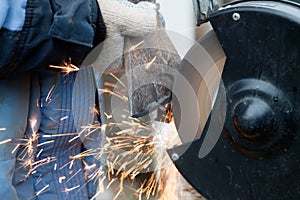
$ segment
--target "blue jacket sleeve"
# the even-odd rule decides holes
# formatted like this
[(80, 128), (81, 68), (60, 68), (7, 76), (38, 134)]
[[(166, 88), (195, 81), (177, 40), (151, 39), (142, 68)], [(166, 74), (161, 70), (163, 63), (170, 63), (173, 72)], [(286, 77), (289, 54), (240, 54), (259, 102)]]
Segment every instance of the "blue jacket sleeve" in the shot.
[(0, 120), (0, 125), (1, 129), (0, 134), (0, 177), (0, 199), (18, 200), (17, 194), (15, 189), (12, 184), (12, 180), (15, 168), (16, 157), (16, 153), (14, 150), (18, 139), (22, 138), (26, 128), (27, 121), (27, 117), (29, 106), (29, 78), (27, 73), (18, 79), (10, 80), (0, 80), (0, 89), (1, 93), (0, 102), (0, 111), (1, 115)]
[(12, 31), (17, 31), (22, 30), (22, 28), (24, 24), (25, 16), (25, 12), (27, 0), (13, 0), (7, 1), (9, 0), (3, 0), (0, 9), (0, 28), (2, 28), (2, 27)]
[(7, 0), (3, 0), (2, 3), (2, 5), (0, 7), (0, 27), (1, 29), (6, 19), (7, 13), (8, 15), (9, 7), (9, 1)]
[[(0, 78), (4, 78), (33, 69), (42, 68), (47, 68), (50, 64), (55, 65), (59, 65), (71, 59), (73, 64), (80, 65), (87, 54), (91, 49), (105, 38), (106, 30), (97, 1), (95, 0), (27, 0), (25, 10), (25, 17), (23, 22), (21, 12), (12, 12), (11, 6), (9, 9), (2, 8), (8, 15), (1, 14), (0, 18), (3, 22), (0, 32), (0, 40), (1, 44), (0, 55)], [(19, 30), (20, 24), (22, 24), (21, 30)], [(14, 9), (17, 6), (13, 5)], [(17, 0), (23, 2), (24, 0)]]

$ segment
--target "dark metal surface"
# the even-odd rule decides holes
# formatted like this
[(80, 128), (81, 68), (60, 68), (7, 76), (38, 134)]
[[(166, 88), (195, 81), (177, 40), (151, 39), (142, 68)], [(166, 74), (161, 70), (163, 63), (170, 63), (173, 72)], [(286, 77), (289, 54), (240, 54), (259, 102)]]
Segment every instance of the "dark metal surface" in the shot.
[[(174, 79), (168, 69), (177, 69), (180, 63), (181, 59), (166, 32), (163, 28), (165, 24), (163, 17), (158, 13), (158, 30), (151, 34), (143, 37), (133, 38), (128, 36), (125, 40), (125, 52), (127, 52), (124, 56), (124, 65), (126, 69), (126, 73), (128, 80), (127, 84), (128, 86), (128, 94), (129, 112), (132, 117), (142, 117), (159, 108), (164, 109), (165, 106), (171, 102), (171, 93), (170, 88), (172, 88), (173, 80)], [(141, 0), (128, 0), (131, 2), (136, 3), (141, 2)], [(145, 0), (153, 3), (157, 2), (154, 0)], [(131, 50), (132, 46), (137, 46), (137, 48)]]
[[(298, 123), (300, 106), (299, 82), (300, 68), (300, 8), (294, 5), (278, 2), (267, 1), (263, 2), (255, 1), (239, 3), (210, 14), (210, 21), (215, 31), (227, 57), (222, 76), (227, 96), (226, 100), (227, 104), (225, 123), (221, 136), (210, 153), (204, 158), (199, 159), (199, 150), (203, 143), (209, 128), (208, 121), (200, 139), (173, 149), (169, 150), (169, 154), (184, 154), (175, 161), (176, 166), (186, 179), (203, 195), (209, 199), (239, 199), (246, 200), (261, 199), (265, 200), (270, 199), (300, 199), (300, 132)], [(219, 95), (216, 102), (220, 101)]]
[[(224, 7), (242, 3), (245, 2), (254, 2), (252, 1), (263, 2), (260, 0), (192, 0), (193, 2), (194, 12), (197, 26), (199, 26), (204, 23), (206, 23), (209, 19), (208, 15), (215, 11), (221, 7)], [(300, 5), (300, 0), (277, 0), (277, 2), (288, 3), (286, 4), (297, 5), (295, 6)], [(273, 0), (264, 0), (270, 2)]]

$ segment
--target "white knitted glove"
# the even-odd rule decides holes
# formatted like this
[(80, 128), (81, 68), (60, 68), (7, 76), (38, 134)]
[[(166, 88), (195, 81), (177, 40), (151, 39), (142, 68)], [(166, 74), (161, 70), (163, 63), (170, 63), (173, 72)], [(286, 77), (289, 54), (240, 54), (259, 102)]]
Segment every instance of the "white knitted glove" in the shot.
[(98, 0), (105, 24), (107, 28), (107, 33), (109, 37), (120, 34), (124, 36), (130, 36), (135, 37), (142, 36), (146, 34), (151, 33), (155, 29), (157, 22), (156, 18), (157, 14), (157, 8), (155, 4), (148, 2), (142, 2), (138, 4), (134, 4), (126, 0)]
[[(126, 0), (98, 0), (98, 1), (107, 30), (107, 39), (104, 41), (102, 50), (97, 60), (97, 64), (101, 66), (106, 68), (104, 72), (114, 72), (120, 70), (122, 67), (122, 58), (124, 46), (124, 36), (134, 37), (138, 37), (143, 36), (150, 33), (154, 31), (157, 25), (157, 5), (149, 2), (143, 2), (136, 4), (134, 4)], [(113, 60), (115, 62), (112, 64)]]

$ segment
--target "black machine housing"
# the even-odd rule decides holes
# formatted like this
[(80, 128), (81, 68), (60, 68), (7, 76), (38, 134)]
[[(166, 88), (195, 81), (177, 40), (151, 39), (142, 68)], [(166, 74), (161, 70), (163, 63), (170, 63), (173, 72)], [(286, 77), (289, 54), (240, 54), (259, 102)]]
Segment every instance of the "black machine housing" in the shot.
[[(174, 160), (176, 166), (189, 183), (205, 197), (209, 199), (226, 200), (240, 199), (244, 200), (267, 199), (300, 199), (300, 131), (299, 127), (300, 107), (300, 3), (296, 1), (235, 1), (217, 8), (216, 3), (211, 3), (205, 14), (200, 7), (200, 1), (195, 1), (198, 23), (210, 22), (227, 57), (222, 76), (226, 94), (226, 115), (223, 130), (220, 138), (210, 153), (205, 158), (199, 158), (199, 151), (209, 127), (205, 127), (199, 139), (190, 142), (169, 150), (170, 155), (185, 151), (178, 159)], [(191, 66), (182, 66), (182, 71)], [(198, 75), (190, 78), (195, 79)], [(217, 112), (223, 112), (216, 110), (212, 109)]]

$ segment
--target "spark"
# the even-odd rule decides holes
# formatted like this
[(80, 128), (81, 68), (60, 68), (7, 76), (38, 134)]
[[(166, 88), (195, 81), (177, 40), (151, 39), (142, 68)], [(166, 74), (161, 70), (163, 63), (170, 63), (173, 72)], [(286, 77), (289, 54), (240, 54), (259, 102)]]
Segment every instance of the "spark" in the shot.
[(105, 89), (100, 89), (98, 90), (102, 93), (107, 93), (111, 95), (113, 95), (117, 97), (126, 102), (128, 101), (128, 97), (125, 96), (116, 92), (111, 91), (110, 89), (104, 88)]
[(71, 170), (74, 163), (74, 161), (73, 159), (70, 163), (69, 170)]
[(123, 185), (124, 179), (125, 177), (123, 172), (120, 178), (120, 181), (119, 190), (115, 196), (114, 199), (115, 200), (117, 199), (123, 190)]
[(67, 176), (63, 176), (59, 177), (59, 183), (62, 183), (64, 179), (65, 181), (66, 177)]
[(129, 51), (133, 51), (134, 50), (144, 43), (144, 40), (138, 43), (139, 44), (134, 45), (131, 47), (130, 47)]
[(100, 112), (98, 108), (92, 108), (92, 112), (97, 113), (95, 114), (100, 115)]
[(104, 182), (106, 178), (105, 176), (100, 180), (99, 181), (99, 189), (97, 190), (99, 190), (91, 199), (91, 200), (95, 200), (97, 197), (98, 196), (102, 193), (104, 192)]
[(65, 117), (60, 118), (60, 121), (62, 121), (69, 118), (67, 117), (69, 116), (65, 116)]
[(85, 165), (84, 170), (89, 171), (90, 171), (96, 167), (97, 165), (95, 163), (90, 165), (88, 165), (83, 159), (84, 167)]
[(51, 117), (49, 117), (50, 120), (57, 124), (61, 124), (53, 118)]
[(110, 77), (111, 76), (119, 83), (125, 88), (126, 88), (126, 86), (117, 76), (112, 73), (110, 73)]
[[(51, 140), (37, 145), (38, 137), (52, 138), (53, 137), (74, 136), (68, 141), (71, 142), (79, 138), (83, 134), (87, 137), (97, 130), (102, 129), (104, 134), (106, 129), (111, 130), (115, 127), (119, 127), (119, 130), (111, 132), (109, 137), (106, 137), (107, 142), (103, 147), (93, 148), (69, 157), (70, 161), (63, 165), (58, 169), (67, 168), (70, 170), (69, 177), (60, 176), (57, 182), (65, 184), (69, 182), (79, 173), (83, 170), (88, 179), (86, 183), (94, 179), (100, 179), (99, 182), (102, 182), (101, 190), (91, 199), (93, 199), (104, 190), (104, 180), (108, 181), (107, 189), (118, 183), (117, 190), (114, 199), (121, 197), (126, 181), (136, 181), (137, 176), (141, 174), (151, 172), (151, 176), (144, 180), (134, 191), (135, 195), (141, 200), (144, 196), (148, 199), (156, 194), (159, 200), (165, 200), (174, 199), (170, 194), (177, 194), (178, 187), (166, 182), (173, 179), (178, 181), (178, 177), (173, 175), (176, 171), (176, 167), (172, 172), (166, 165), (173, 161), (167, 160), (168, 156), (165, 151), (173, 137), (171, 131), (164, 130), (169, 133), (163, 134), (159, 133), (165, 128), (160, 127), (156, 128), (136, 118), (128, 117), (124, 116), (124, 121), (116, 123), (112, 122), (102, 125), (89, 125), (80, 127), (82, 131), (78, 133), (70, 133), (47, 135), (39, 135), (33, 130), (38, 120), (32, 120), (31, 127), (33, 132), (32, 136), (27, 139), (22, 139), (20, 143), (25, 143), (26, 153), (30, 159), (26, 159), (23, 166), (30, 166), (30, 173), (36, 173), (35, 169), (42, 165), (55, 161), (56, 157), (51, 157), (34, 162), (33, 155), (33, 145), (39, 147), (55, 141)], [(107, 163), (107, 171), (104, 172), (101, 168), (97, 168), (97, 164), (87, 164), (83, 158), (94, 155), (99, 160), (104, 156)], [(120, 92), (112, 91), (106, 88), (101, 91), (118, 97), (126, 103), (129, 99)], [(84, 163), (84, 169), (80, 169), (75, 172), (72, 165), (79, 160)], [(70, 188), (65, 188), (64, 192), (69, 192), (82, 186), (78, 185)], [(156, 58), (155, 56), (146, 66), (147, 70), (155, 62)], [(124, 88), (126, 86), (115, 75), (111, 74)], [(37, 195), (45, 191), (50, 186), (48, 185), (38, 192)], [(108, 120), (114, 117), (110, 114), (104, 113)], [(105, 84), (110, 87), (117, 88), (115, 84)], [(43, 150), (42, 148), (36, 156), (39, 157)], [(67, 119), (67, 116), (60, 118), (60, 121)], [(57, 170), (57, 163), (54, 163), (54, 170)], [(48, 94), (51, 101), (51, 90), (50, 90)], [(165, 116), (169, 116), (170, 113)]]
[(40, 107), (40, 101), (38, 97), (36, 100), (36, 107)]
[(104, 82), (104, 84), (102, 85), (114, 88), (118, 88), (117, 85), (118, 84), (114, 84), (109, 82)]
[(36, 168), (45, 164), (47, 164), (56, 160), (56, 157), (46, 157), (48, 158), (44, 158), (44, 159), (33, 162), (31, 165), (33, 168), (34, 171)]
[(109, 188), (111, 187), (109, 186), (113, 185), (111, 184), (117, 180), (118, 179), (112, 179), (108, 184), (106, 188), (108, 189)]
[(79, 134), (68, 141), (70, 144), (72, 142), (80, 137), (80, 132)]
[(73, 179), (71, 178), (73, 178), (79, 173), (83, 170), (81, 169), (80, 169), (70, 177), (65, 183), (67, 183)]
[(7, 140), (0, 141), (0, 146), (1, 144), (5, 144), (13, 141), (12, 140), (12, 139), (5, 139)]
[(40, 195), (41, 193), (45, 192), (45, 191), (49, 186), (49, 184), (47, 185), (41, 189), (41, 190), (36, 193), (36, 196)]
[(89, 149), (85, 151), (80, 153), (81, 154), (78, 154), (74, 156), (70, 156), (70, 159), (74, 160), (75, 159), (79, 159), (92, 155), (95, 150), (91, 149)]
[(51, 96), (55, 87), (55, 85), (53, 85), (50, 89), (46, 97), (45, 101), (49, 103), (51, 100)]
[[(145, 180), (143, 182), (135, 192), (136, 196), (141, 199), (145, 195), (146, 200), (156, 195), (158, 199), (163, 200), (175, 199), (170, 196), (167, 199), (165, 189), (168, 188), (174, 195), (179, 188), (170, 185), (166, 186), (164, 179), (174, 178), (178, 181), (176, 173), (176, 171), (171, 171), (171, 175), (166, 176), (168, 167), (172, 162), (166, 152), (166, 148), (170, 148), (170, 144), (177, 144), (179, 140), (174, 141), (174, 137), (177, 136), (173, 130), (168, 127), (174, 127), (174, 123), (165, 127), (161, 126), (155, 127), (148, 123), (144, 123), (138, 119), (128, 117), (128, 121), (123, 121), (119, 123), (110, 123), (106, 124), (106, 128), (117, 126), (122, 130), (115, 131), (107, 138), (107, 142), (95, 156), (99, 158), (103, 155), (105, 155), (108, 169), (105, 177), (108, 181), (107, 188), (111, 188), (112, 184), (118, 182), (118, 190), (115, 195), (114, 199), (117, 199), (121, 194), (124, 189), (124, 180), (127, 179), (133, 182), (139, 174), (150, 172), (152, 172), (151, 176)], [(166, 121), (172, 119), (171, 112), (166, 114)], [(92, 154), (96, 154), (94, 150)], [(105, 113), (107, 117), (109, 115)]]
[(157, 58), (156, 55), (150, 62), (145, 65), (145, 69), (148, 70), (149, 70), (150, 66), (154, 63)]
[[(32, 131), (32, 133), (28, 138), (18, 139), (23, 142), (25, 143), (23, 145), (22, 143), (23, 150), (20, 154), (18, 159), (21, 160), (22, 164), (23, 167), (25, 168), (29, 167), (28, 173), (27, 173), (26, 177), (35, 172), (34, 171), (35, 169), (33, 165), (34, 165), (34, 156), (35, 158), (34, 151), (34, 147), (38, 140), (39, 136), (35, 131), (35, 128), (37, 124), (37, 119), (29, 119), (29, 124)], [(17, 147), (13, 150), (16, 151), (18, 147)]]
[(71, 60), (70, 58), (68, 62), (63, 62), (63, 64), (59, 66), (53, 65), (49, 65), (50, 69), (51, 68), (61, 69), (61, 71), (67, 73), (65, 74), (70, 74), (68, 73), (78, 71), (81, 69), (73, 64), (71, 64)]
[(69, 165), (70, 162), (67, 162), (67, 163), (63, 165), (63, 166), (59, 168), (60, 170), (64, 168)]
[(79, 185), (69, 188), (66, 187), (64, 191), (62, 191), (67, 193), (76, 189), (80, 187), (80, 185)]
[[(124, 188), (123, 184), (125, 179), (129, 179), (133, 180), (138, 175), (142, 173), (150, 171), (150, 166), (153, 162), (153, 157), (155, 152), (152, 147), (154, 144), (153, 139), (153, 135), (150, 133), (145, 136), (135, 135), (135, 130), (131, 127), (135, 126), (145, 130), (151, 131), (149, 127), (142, 125), (136, 125), (137, 122), (133, 120), (132, 122), (122, 122), (122, 124), (128, 126), (129, 128), (113, 133), (112, 137), (107, 138), (108, 142), (108, 145), (106, 145), (104, 151), (98, 155), (99, 157), (104, 153), (107, 157), (107, 161), (108, 171), (107, 173), (109, 182), (106, 188), (108, 188), (117, 180), (119, 180), (119, 188), (116, 194), (114, 199), (117, 199), (121, 194)], [(153, 177), (149, 180), (142, 186), (142, 190), (135, 191), (140, 195), (140, 193), (146, 193), (149, 198), (151, 194), (154, 194), (157, 186), (156, 179)], [(110, 179), (110, 175), (116, 176), (116, 178)], [(128, 149), (125, 151), (121, 149)]]
[(111, 119), (112, 117), (111, 113), (110, 115), (105, 112), (104, 111), (104, 115), (106, 116), (106, 119)]
[(37, 159), (43, 151), (43, 149), (41, 149), (36, 156)]
[(143, 195), (142, 190), (140, 190), (139, 195), (139, 200), (142, 200), (142, 193)]
[(45, 145), (51, 143), (55, 142), (55, 140), (51, 140), (49, 141), (45, 141), (47, 142), (40, 143), (36, 145), (37, 147)]
[(74, 135), (78, 135), (78, 133), (65, 133), (61, 134), (54, 134), (48, 135), (49, 134), (44, 134), (40, 137), (46, 138), (57, 137), (61, 137)]
[(34, 128), (37, 122), (37, 119), (29, 119), (30, 125), (30, 127), (33, 129), (31, 130), (35, 130), (32, 128)]
[(72, 110), (68, 109), (62, 109), (58, 108), (54, 108), (51, 110), (63, 111), (70, 112)]
[(40, 173), (39, 177), (38, 177), (36, 182), (35, 185), (38, 185), (42, 180), (42, 175)]
[(22, 144), (17, 144), (15, 148), (13, 149), (11, 153), (13, 153), (11, 154), (15, 153), (20, 146)]

